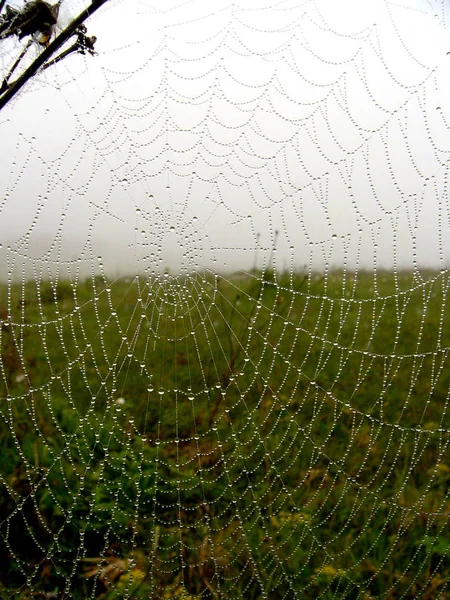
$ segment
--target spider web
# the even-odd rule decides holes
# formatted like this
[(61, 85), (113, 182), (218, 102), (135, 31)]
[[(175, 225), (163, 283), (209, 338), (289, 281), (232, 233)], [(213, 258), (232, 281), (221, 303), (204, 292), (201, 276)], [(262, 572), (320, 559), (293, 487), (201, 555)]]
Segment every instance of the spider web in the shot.
[[(0, 394), (2, 458), (0, 492), (0, 598), (447, 598), (449, 593), (449, 338), (448, 305), (450, 244), (447, 176), (450, 146), (448, 6), (442, 1), (371, 2), (287, 1), (276, 2), (122, 2), (111, 0), (88, 22), (89, 33), (98, 36), (96, 57), (73, 55), (38, 75), (1, 113), (0, 304), (1, 330)], [(5, 74), (24, 43), (12, 38), (1, 42), (2, 69)], [(74, 1), (60, 7), (63, 21), (84, 7)]]

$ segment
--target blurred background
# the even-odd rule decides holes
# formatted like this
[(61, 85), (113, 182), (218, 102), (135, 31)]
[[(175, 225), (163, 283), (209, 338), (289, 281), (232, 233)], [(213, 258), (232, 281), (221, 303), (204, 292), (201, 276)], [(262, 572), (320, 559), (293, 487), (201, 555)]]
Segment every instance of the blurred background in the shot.
[[(394, 3), (378, 0), (368, 3), (347, 1), (281, 2), (154, 2), (113, 0), (88, 19), (88, 35), (97, 35), (96, 56), (74, 54), (39, 74), (0, 114), (2, 168), (0, 229), (2, 277), (31, 275), (33, 270), (89, 273), (100, 264), (108, 274), (196, 271), (207, 268), (221, 273), (263, 267), (270, 259), (281, 269), (340, 267), (359, 268), (447, 268), (449, 259), (447, 172), (450, 144), (448, 5), (417, 0)], [(5, 72), (24, 43), (12, 38), (2, 42), (1, 61)], [(64, 0), (60, 12), (59, 28), (85, 8), (82, 1)]]

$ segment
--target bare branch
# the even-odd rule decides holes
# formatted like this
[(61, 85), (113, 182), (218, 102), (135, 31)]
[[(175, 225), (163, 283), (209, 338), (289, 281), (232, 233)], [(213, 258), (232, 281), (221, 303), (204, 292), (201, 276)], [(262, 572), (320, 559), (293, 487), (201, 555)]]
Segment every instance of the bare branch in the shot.
[(8, 83), (15, 70), (22, 60), (27, 52), (32, 43), (32, 40), (29, 40), (11, 67), (9, 71), (5, 77), (0, 88), (0, 94), (4, 92), (8, 87)]
[(86, 34), (86, 27), (83, 25), (78, 28), (77, 33), (77, 41), (71, 46), (54, 58), (45, 64), (41, 70), (45, 70), (51, 66), (61, 61), (69, 55), (73, 53), (79, 53), (84, 54), (88, 53), (92, 55), (96, 55), (94, 48), (95, 43), (97, 38), (95, 36), (87, 37)]
[(38, 71), (44, 64), (48, 62), (59, 48), (76, 32), (77, 28), (99, 8), (109, 0), (92, 0), (91, 4), (76, 17), (39, 55), (27, 69), (11, 84), (0, 98), (0, 110), (7, 104)]

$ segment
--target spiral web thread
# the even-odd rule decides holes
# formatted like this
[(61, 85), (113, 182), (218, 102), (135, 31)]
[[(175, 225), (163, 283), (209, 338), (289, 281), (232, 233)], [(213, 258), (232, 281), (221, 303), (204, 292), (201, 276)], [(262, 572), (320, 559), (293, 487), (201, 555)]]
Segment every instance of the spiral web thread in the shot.
[[(0, 509), (0, 596), (18, 598), (448, 598), (449, 371), (448, 272), (450, 250), (447, 172), (450, 146), (448, 11), (444, 1), (341, 3), (296, 0), (273, 3), (109, 2), (88, 25), (98, 37), (97, 57), (73, 56), (40, 74), (1, 115), (2, 195), (0, 222), (2, 272), (0, 394), (2, 455)], [(12, 38), (1, 43), (4, 73), (22, 43)]]

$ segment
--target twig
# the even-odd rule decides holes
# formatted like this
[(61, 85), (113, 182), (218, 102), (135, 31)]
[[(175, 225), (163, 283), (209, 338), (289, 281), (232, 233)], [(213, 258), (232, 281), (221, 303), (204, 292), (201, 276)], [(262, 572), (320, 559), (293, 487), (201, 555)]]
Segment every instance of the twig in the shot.
[(60, 62), (67, 56), (75, 52), (79, 52), (79, 48), (78, 43), (76, 43), (69, 48), (56, 57), (52, 59), (48, 62), (42, 67), (42, 71), (46, 70), (47, 68)]
[(84, 55), (87, 52), (92, 55), (95, 55), (94, 46), (97, 38), (95, 36), (89, 37), (86, 36), (86, 29), (83, 25), (78, 28), (77, 35), (78, 37), (76, 42), (72, 46), (68, 48), (56, 57), (51, 60), (45, 64), (42, 68), (42, 70), (45, 70), (51, 66), (60, 62), (69, 55), (73, 53), (80, 53)]
[(80, 25), (99, 8), (109, 0), (93, 0), (90, 5), (77, 16), (49, 45), (17, 79), (7, 89), (0, 99), (0, 110), (7, 104), (38, 71), (44, 65), (48, 62), (55, 53), (75, 32)]
[(29, 40), (23, 49), (19, 56), (13, 64), (8, 73), (5, 77), (2, 83), (0, 90), (0, 94), (4, 92), (8, 87), (8, 82), (10, 78), (21, 61), (27, 52), (32, 43), (32, 40)]

